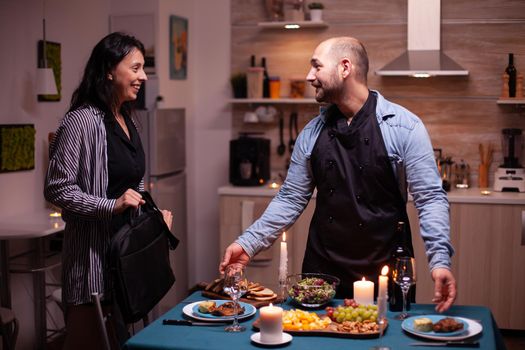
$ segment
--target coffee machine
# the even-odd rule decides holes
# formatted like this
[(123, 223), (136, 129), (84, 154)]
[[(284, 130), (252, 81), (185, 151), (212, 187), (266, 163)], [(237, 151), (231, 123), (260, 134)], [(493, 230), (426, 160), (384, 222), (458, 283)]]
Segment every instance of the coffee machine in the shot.
[(522, 130), (514, 128), (502, 129), (502, 149), (504, 162), (500, 166), (495, 173), (494, 191), (506, 192), (525, 192), (525, 170), (523, 169), (520, 161), (522, 149)]
[(231, 185), (240, 186), (260, 186), (265, 184), (270, 178), (270, 140), (258, 137), (254, 137), (249, 134), (241, 134), (239, 138), (230, 141), (230, 166), (229, 177)]

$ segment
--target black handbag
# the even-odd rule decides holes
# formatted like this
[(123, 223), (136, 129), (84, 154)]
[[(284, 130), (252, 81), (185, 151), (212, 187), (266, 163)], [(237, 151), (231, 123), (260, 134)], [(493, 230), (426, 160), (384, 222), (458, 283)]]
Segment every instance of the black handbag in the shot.
[(114, 236), (111, 241), (110, 256), (111, 269), (113, 273), (115, 297), (125, 323), (134, 323), (144, 318), (147, 314), (164, 296), (175, 282), (175, 277), (170, 265), (169, 250), (175, 250), (180, 240), (172, 234), (166, 224), (161, 213), (148, 192), (140, 192), (145, 202), (140, 208), (140, 214), (134, 217), (130, 215), (129, 222), (123, 225)]

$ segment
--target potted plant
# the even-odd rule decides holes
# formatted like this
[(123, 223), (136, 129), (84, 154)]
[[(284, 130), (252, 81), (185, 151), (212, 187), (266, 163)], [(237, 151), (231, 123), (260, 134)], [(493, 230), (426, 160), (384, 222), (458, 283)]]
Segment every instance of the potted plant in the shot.
[(322, 21), (322, 12), (324, 8), (323, 4), (319, 2), (312, 2), (308, 4), (308, 7), (310, 11), (310, 20), (313, 21), (318, 21), (318, 22)]
[(236, 73), (231, 75), (230, 82), (232, 87), (234, 98), (246, 98), (247, 96), (247, 75), (244, 73)]

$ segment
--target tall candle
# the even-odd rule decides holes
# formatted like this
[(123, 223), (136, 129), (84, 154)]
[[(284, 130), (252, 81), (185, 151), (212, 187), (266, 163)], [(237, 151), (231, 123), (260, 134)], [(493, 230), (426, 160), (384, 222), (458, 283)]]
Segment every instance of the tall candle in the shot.
[(388, 285), (388, 270), (389, 270), (387, 265), (386, 265), (382, 268), (381, 273), (379, 277), (379, 282), (378, 301), (379, 299), (380, 298), (385, 298), (385, 299), (389, 296), (387, 295)]
[(355, 281), (353, 285), (354, 298), (357, 303), (363, 305), (372, 305), (374, 301), (374, 283), (370, 281), (366, 281), (364, 277), (361, 281)]
[(285, 281), (287, 276), (287, 260), (288, 262), (287, 251), (286, 232), (284, 232), (282, 241), (280, 245), (280, 254), (279, 275), (279, 281)]
[(283, 310), (281, 307), (277, 307), (270, 303), (270, 305), (265, 307), (260, 308), (260, 336), (261, 342), (266, 343), (277, 343), (282, 341), (282, 316)]

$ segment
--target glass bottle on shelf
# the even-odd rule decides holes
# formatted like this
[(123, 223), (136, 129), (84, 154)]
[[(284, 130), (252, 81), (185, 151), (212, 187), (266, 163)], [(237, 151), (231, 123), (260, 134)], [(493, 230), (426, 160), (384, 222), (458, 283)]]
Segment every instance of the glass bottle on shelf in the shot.
[(508, 82), (509, 92), (509, 97), (516, 97), (516, 77), (517, 73), (516, 69), (514, 65), (514, 57), (513, 53), (509, 53), (509, 60), (508, 65), (505, 70), (505, 72), (508, 76), (509, 78)]
[(266, 58), (264, 57), (262, 57), (261, 61), (261, 65), (264, 71), (263, 72), (263, 97), (265, 98), (269, 98), (270, 96), (270, 90), (269, 86), (270, 82), (269, 76), (266, 65)]

